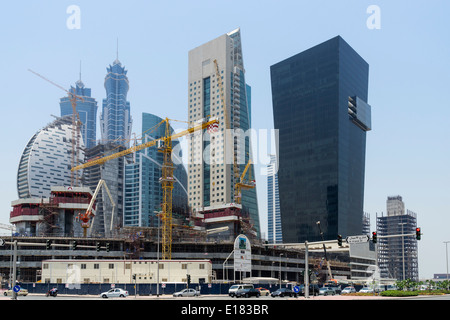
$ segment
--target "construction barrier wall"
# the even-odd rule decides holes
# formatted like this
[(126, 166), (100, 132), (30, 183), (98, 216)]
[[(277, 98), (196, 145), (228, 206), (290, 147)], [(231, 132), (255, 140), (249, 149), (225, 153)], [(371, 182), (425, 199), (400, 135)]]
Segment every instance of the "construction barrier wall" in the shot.
[[(111, 289), (113, 285), (109, 284), (78, 284), (66, 286), (66, 284), (38, 283), (22, 283), (21, 287), (28, 290), (29, 294), (45, 294), (50, 289), (56, 287), (59, 294), (78, 295), (98, 295)], [(128, 284), (114, 284), (115, 288), (120, 288), (128, 291), (129, 295), (133, 296), (136, 294), (141, 296), (156, 295), (157, 293), (157, 284), (136, 284), (136, 291), (134, 284), (126, 283)], [(228, 283), (224, 284), (220, 283), (215, 283), (213, 284), (190, 284), (188, 288), (193, 288), (199, 290), (201, 295), (218, 294), (228, 294), (228, 290), (233, 283)], [(186, 283), (167, 283), (164, 288), (162, 284), (159, 284), (159, 294), (169, 294), (171, 295), (175, 292), (181, 291), (187, 287)], [(279, 285), (269, 284), (254, 284), (255, 288), (261, 287), (269, 289), (272, 292), (279, 288)], [(281, 287), (285, 287), (284, 283)]]

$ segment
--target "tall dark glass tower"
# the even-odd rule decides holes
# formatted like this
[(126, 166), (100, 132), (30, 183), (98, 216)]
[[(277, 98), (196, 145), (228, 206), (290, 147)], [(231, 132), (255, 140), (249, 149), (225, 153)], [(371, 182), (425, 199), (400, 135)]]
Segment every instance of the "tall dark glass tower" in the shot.
[(279, 129), (279, 169), (278, 174), (283, 243), (321, 240), (317, 223), (319, 221), (326, 240), (336, 239), (338, 234), (344, 236), (362, 234), (366, 137), (366, 132), (371, 129), (371, 108), (367, 103), (369, 66), (341, 37), (337, 36), (325, 42), (271, 66), (271, 76), (274, 123), (275, 129)]
[[(81, 132), (84, 144), (88, 148), (93, 148), (96, 144), (96, 128), (97, 108), (97, 103), (95, 99), (91, 97), (91, 88), (86, 88), (81, 79), (76, 82), (76, 86), (70, 88), (70, 92), (82, 97), (84, 101), (77, 100), (76, 110), (79, 116), (82, 123)], [(68, 115), (72, 115), (73, 111), (71, 102), (67, 96), (60, 99), (60, 105), (61, 117)]]
[(130, 110), (130, 104), (127, 100), (127, 95), (129, 88), (129, 83), (127, 75), (127, 72), (118, 59), (113, 62), (113, 65), (107, 68), (107, 74), (105, 78), (106, 99), (103, 100), (102, 111), (100, 117), (101, 137), (104, 143), (108, 143), (113, 142), (128, 148), (130, 144), (129, 141), (131, 136), (132, 120)]

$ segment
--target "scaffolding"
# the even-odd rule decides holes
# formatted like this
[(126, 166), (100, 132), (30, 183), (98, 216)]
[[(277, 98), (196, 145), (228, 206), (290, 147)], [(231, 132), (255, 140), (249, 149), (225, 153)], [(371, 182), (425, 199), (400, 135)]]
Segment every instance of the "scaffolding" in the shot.
[(410, 279), (418, 282), (419, 275), (418, 268), (418, 260), (417, 239), (413, 235), (383, 238), (383, 236), (399, 235), (406, 234), (411, 234), (415, 233), (417, 225), (417, 215), (409, 209), (406, 214), (389, 215), (385, 216), (377, 217), (377, 231), (379, 236), (378, 241), (378, 265), (380, 269), (381, 278), (394, 278), (398, 280)]

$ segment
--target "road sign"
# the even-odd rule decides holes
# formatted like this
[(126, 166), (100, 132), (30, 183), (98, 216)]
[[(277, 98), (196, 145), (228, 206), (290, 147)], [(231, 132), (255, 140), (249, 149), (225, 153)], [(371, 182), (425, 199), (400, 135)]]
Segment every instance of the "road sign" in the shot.
[(20, 287), (21, 286), (17, 285), (13, 287), (13, 291), (17, 293), (20, 291)]
[(294, 288), (293, 288), (295, 293), (299, 293), (300, 290), (299, 286), (294, 286)]
[(251, 247), (249, 239), (244, 235), (240, 234), (235, 240), (234, 245), (234, 270), (244, 272), (251, 272)]
[(369, 240), (369, 236), (367, 235), (359, 235), (357, 236), (348, 236), (346, 239), (347, 243), (352, 244), (368, 242)]
[(0, 246), (4, 246), (5, 242), (5, 240), (4, 239), (0, 239)]

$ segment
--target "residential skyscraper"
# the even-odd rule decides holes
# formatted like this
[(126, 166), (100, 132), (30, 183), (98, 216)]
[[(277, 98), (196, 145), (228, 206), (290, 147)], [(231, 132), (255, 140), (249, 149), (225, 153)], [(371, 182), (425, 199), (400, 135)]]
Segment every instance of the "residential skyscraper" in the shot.
[[(86, 147), (86, 148), (90, 148), (96, 145), (97, 115), (97, 101), (91, 97), (91, 89), (85, 87), (84, 83), (80, 79), (76, 82), (75, 87), (71, 87), (69, 91), (77, 95), (82, 97), (84, 101), (77, 100), (76, 109), (82, 123), (80, 130), (81, 136)], [(73, 110), (71, 102), (67, 96), (60, 99), (60, 110), (61, 116), (71, 115), (73, 114)]]
[(267, 183), (268, 197), (268, 239), (269, 243), (282, 243), (282, 236), (281, 219), (279, 198), (278, 179), (278, 174), (277, 159), (276, 155), (270, 155), (270, 161), (267, 172), (268, 174), (267, 178), (268, 184)]
[(371, 107), (367, 104), (369, 65), (341, 37), (338, 36), (271, 66), (271, 77), (274, 123), (275, 129), (279, 130), (279, 169), (278, 174), (283, 241), (288, 242), (319, 241), (320, 237), (316, 221), (321, 221), (321, 229), (326, 240), (335, 239), (339, 233), (343, 237), (362, 234), (365, 164), (366, 132), (371, 130)]
[[(125, 165), (124, 219), (124, 226), (154, 227), (158, 227), (158, 219), (155, 214), (161, 211), (161, 204), (163, 201), (163, 193), (160, 180), (162, 173), (161, 169), (163, 165), (163, 154), (154, 146), (142, 150), (133, 154), (135, 158), (133, 162)], [(172, 193), (172, 212), (173, 218), (187, 218), (188, 211), (187, 192), (187, 175), (184, 166), (181, 161), (173, 164), (175, 168), (173, 173), (175, 181)], [(163, 119), (155, 115), (147, 113), (142, 113), (142, 135), (143, 139), (142, 144), (165, 136), (165, 123), (156, 127)], [(180, 141), (176, 140), (172, 142), (172, 148), (176, 148)], [(175, 132), (171, 128), (172, 134)]]
[(100, 126), (102, 143), (106, 143), (113, 142), (128, 148), (131, 135), (132, 121), (130, 110), (130, 104), (127, 100), (127, 95), (129, 88), (129, 81), (127, 76), (127, 72), (118, 59), (116, 59), (107, 69), (107, 74), (105, 78), (106, 99), (103, 99), (102, 111), (100, 117)]
[[(218, 207), (239, 201), (235, 197), (235, 185), (238, 181), (233, 168), (234, 158), (231, 151), (235, 150), (237, 169), (241, 173), (251, 157), (251, 143), (248, 131), (251, 127), (250, 87), (246, 84), (242, 50), (240, 29), (236, 29), (204, 44), (194, 49), (189, 52), (188, 91), (189, 97), (188, 118), (191, 127), (209, 117), (216, 117), (219, 121), (219, 133), (211, 136), (206, 130), (196, 135), (189, 140), (188, 171), (189, 205), (196, 211)], [(241, 196), (242, 212), (250, 217), (251, 223), (259, 234), (259, 220), (256, 193), (256, 188), (243, 190)], [(226, 133), (232, 131), (237, 135), (233, 140), (225, 140)], [(216, 78), (216, 60), (221, 79)], [(222, 82), (224, 102), (222, 97), (218, 80)], [(253, 166), (251, 172), (254, 178)]]

